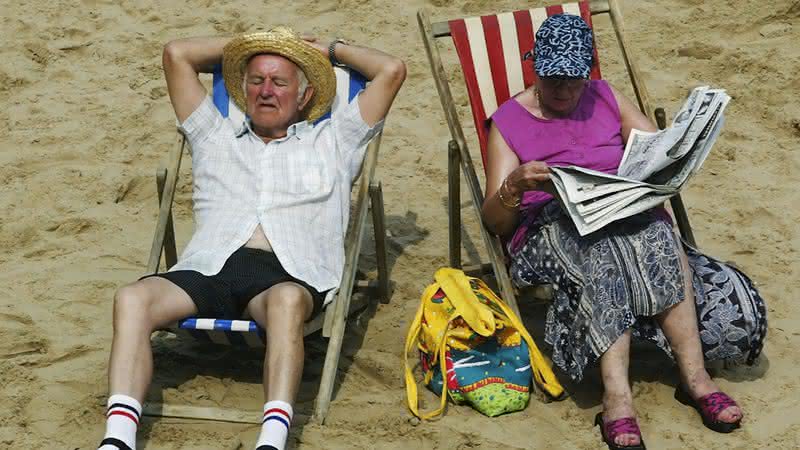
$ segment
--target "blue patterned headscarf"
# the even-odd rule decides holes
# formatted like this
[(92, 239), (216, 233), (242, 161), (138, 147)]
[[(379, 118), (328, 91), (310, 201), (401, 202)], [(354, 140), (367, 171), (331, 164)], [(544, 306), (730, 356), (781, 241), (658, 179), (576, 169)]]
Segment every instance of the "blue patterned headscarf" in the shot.
[(534, 55), (534, 68), (539, 77), (589, 78), (593, 57), (593, 37), (592, 32), (588, 25), (580, 16), (564, 14), (557, 14), (547, 18), (540, 27), (535, 36)]

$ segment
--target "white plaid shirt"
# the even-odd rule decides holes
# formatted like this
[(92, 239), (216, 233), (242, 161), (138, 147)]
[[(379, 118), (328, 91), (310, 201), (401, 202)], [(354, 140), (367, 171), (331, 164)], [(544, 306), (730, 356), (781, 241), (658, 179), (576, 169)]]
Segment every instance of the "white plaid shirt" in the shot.
[[(382, 127), (382, 121), (370, 129), (361, 116), (357, 97), (337, 111), (333, 118), (314, 125), (304, 121), (290, 125), (286, 137), (265, 143), (252, 130), (247, 122), (238, 125), (222, 117), (208, 96), (180, 127), (192, 148), (193, 192), (195, 230), (179, 261), (170, 271), (193, 270), (210, 276), (218, 273), (230, 255), (247, 242), (260, 224), (282, 266), (290, 275), (307, 283), (321, 292), (339, 287), (344, 265), (344, 238), (347, 230), (352, 184), (360, 170), (367, 143)], [(326, 299), (326, 303), (334, 297), (332, 290)]]

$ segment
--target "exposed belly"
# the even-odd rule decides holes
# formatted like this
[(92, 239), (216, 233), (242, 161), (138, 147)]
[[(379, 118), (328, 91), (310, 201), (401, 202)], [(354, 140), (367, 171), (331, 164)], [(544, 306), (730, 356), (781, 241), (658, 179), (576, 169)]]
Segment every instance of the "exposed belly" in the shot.
[(262, 228), (259, 223), (252, 235), (245, 245), (246, 247), (260, 249), (269, 251), (273, 250)]

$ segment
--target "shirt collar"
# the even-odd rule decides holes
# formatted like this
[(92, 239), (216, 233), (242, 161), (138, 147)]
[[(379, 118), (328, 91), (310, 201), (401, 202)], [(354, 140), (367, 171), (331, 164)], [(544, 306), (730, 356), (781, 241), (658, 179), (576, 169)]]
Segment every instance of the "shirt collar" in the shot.
[[(297, 139), (301, 139), (313, 129), (313, 126), (306, 120), (305, 120), (291, 124), (287, 130), (287, 136), (276, 140), (277, 141), (286, 140), (291, 137), (296, 137)], [(251, 119), (246, 117), (235, 134), (238, 139), (249, 132), (255, 137), (262, 139), (252, 130)]]

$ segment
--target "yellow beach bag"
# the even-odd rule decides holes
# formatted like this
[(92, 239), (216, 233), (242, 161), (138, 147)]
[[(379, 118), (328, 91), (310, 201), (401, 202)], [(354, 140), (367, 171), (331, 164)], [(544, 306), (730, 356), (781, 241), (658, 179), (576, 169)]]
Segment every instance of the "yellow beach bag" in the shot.
[[(435, 282), (424, 290), (419, 308), (407, 334), (404, 359), (405, 365), (405, 379), (408, 407), (413, 414), (423, 420), (443, 414), (448, 394), (455, 403), (468, 403), (484, 414), (491, 416), (524, 409), (530, 397), (531, 379), (551, 398), (560, 398), (564, 392), (548, 363), (519, 319), (507, 305), (478, 278), (468, 277), (460, 269), (442, 268), (435, 273)], [(442, 399), (438, 410), (427, 413), (419, 412), (417, 386), (408, 356), (414, 347), (418, 348), (425, 384)]]

